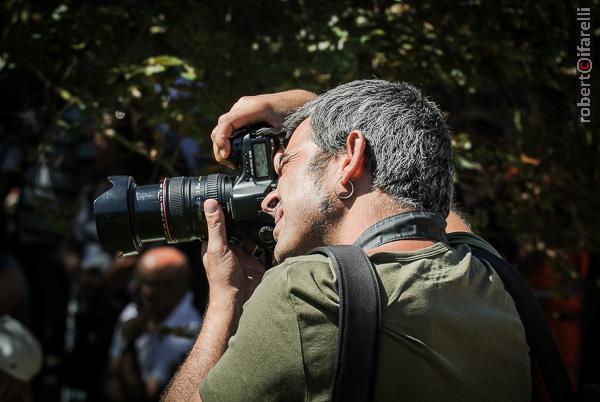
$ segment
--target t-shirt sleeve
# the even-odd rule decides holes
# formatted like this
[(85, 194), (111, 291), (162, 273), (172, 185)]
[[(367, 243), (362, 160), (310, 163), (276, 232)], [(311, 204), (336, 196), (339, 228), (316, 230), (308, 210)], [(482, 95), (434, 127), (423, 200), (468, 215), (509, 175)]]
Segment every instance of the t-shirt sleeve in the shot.
[(236, 334), (231, 338), (226, 352), (201, 384), (200, 391), (203, 402), (220, 401), (228, 401), (232, 402), (305, 400), (306, 382), (304, 378), (302, 355), (297, 317), (290, 299), (288, 283), (288, 267), (285, 263), (268, 271), (253, 295), (244, 306), (243, 311)]
[(448, 242), (451, 248), (456, 248), (461, 245), (465, 245), (472, 249), (475, 248), (481, 249), (489, 252), (501, 258), (503, 257), (500, 254), (492, 245), (482, 238), (478, 236), (473, 233), (467, 232), (453, 232), (448, 234), (447, 233)]

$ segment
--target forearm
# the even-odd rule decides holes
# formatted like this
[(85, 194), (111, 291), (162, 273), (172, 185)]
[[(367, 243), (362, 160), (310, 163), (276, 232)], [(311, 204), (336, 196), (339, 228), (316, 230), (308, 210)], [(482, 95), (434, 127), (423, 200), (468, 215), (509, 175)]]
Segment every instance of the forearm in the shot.
[(271, 106), (275, 114), (281, 123), (289, 114), (293, 113), (296, 109), (316, 97), (317, 95), (306, 90), (294, 89), (276, 94), (274, 95), (279, 95), (280, 100), (277, 102), (273, 102)]
[(264, 272), (264, 266), (253, 256), (239, 248), (234, 252), (228, 243), (225, 228), (225, 216), (215, 199), (207, 199), (203, 205), (207, 223), (208, 241), (202, 244), (203, 262), (209, 284), (209, 304), (201, 331), (192, 349), (167, 388), (162, 401), (200, 401), (199, 387), (202, 382), (226, 351), (229, 338), (236, 332), (244, 301), (250, 296)]
[(167, 402), (174, 401), (199, 401), (199, 389), (200, 385), (210, 370), (219, 360), (227, 348), (228, 339), (235, 333), (241, 312), (241, 304), (236, 296), (226, 296), (217, 295), (209, 297), (209, 304), (201, 331), (192, 349), (167, 388), (162, 400)]

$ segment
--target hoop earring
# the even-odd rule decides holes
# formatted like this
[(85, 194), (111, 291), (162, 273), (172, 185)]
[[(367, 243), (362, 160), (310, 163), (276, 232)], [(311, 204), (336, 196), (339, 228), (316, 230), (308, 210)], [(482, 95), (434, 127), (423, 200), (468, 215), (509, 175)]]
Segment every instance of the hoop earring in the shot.
[[(351, 198), (354, 192), (354, 188), (353, 184), (351, 180), (349, 180), (348, 183), (350, 184), (351, 188), (350, 193), (346, 195), (343, 196), (338, 193), (335, 189), (335, 184), (334, 187), (334, 191), (336, 195), (337, 195), (339, 199), (344, 200)], [(336, 183), (336, 184), (341, 181), (341, 176)]]

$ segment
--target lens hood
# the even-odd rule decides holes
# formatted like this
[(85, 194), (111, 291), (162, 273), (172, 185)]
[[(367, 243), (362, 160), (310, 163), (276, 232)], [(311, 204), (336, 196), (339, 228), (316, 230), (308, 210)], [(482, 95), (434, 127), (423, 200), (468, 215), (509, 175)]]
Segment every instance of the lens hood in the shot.
[(136, 254), (140, 252), (142, 244), (138, 236), (134, 227), (133, 210), (133, 199), (136, 183), (132, 176), (111, 176), (107, 178), (112, 184), (112, 188), (108, 190), (98, 197), (94, 202), (94, 212), (98, 237), (100, 243), (106, 247), (115, 251), (119, 251), (126, 255)]

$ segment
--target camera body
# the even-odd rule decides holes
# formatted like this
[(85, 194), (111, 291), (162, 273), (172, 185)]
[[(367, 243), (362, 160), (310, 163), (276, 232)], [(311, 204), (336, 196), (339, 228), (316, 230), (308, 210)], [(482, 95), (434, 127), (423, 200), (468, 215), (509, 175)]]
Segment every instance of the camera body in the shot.
[(172, 243), (207, 239), (207, 228), (203, 210), (204, 200), (211, 198), (216, 199), (224, 210), (227, 234), (229, 242), (241, 242), (248, 236), (261, 248), (271, 251), (275, 243), (272, 233), (274, 225), (273, 218), (261, 210), (261, 203), (269, 192), (276, 188), (277, 176), (273, 164), (273, 157), (280, 143), (282, 133), (278, 130), (267, 126), (250, 126), (235, 131), (232, 137), (230, 158), (240, 169), (240, 175), (211, 174), (206, 176), (165, 178), (158, 184), (138, 186), (131, 176), (112, 176), (107, 179), (114, 185), (95, 200), (94, 209), (98, 238), (105, 247), (128, 255), (140, 253), (144, 243), (162, 240)]
[(226, 207), (234, 222), (252, 221), (256, 219), (255, 208), (258, 204), (258, 215), (265, 215), (261, 210), (260, 205), (266, 195), (276, 188), (278, 178), (273, 165), (273, 157), (280, 144), (280, 131), (267, 127), (250, 127), (236, 131), (231, 143), (231, 154), (229, 158), (241, 169), (241, 174), (234, 179), (232, 197), (228, 200)]

